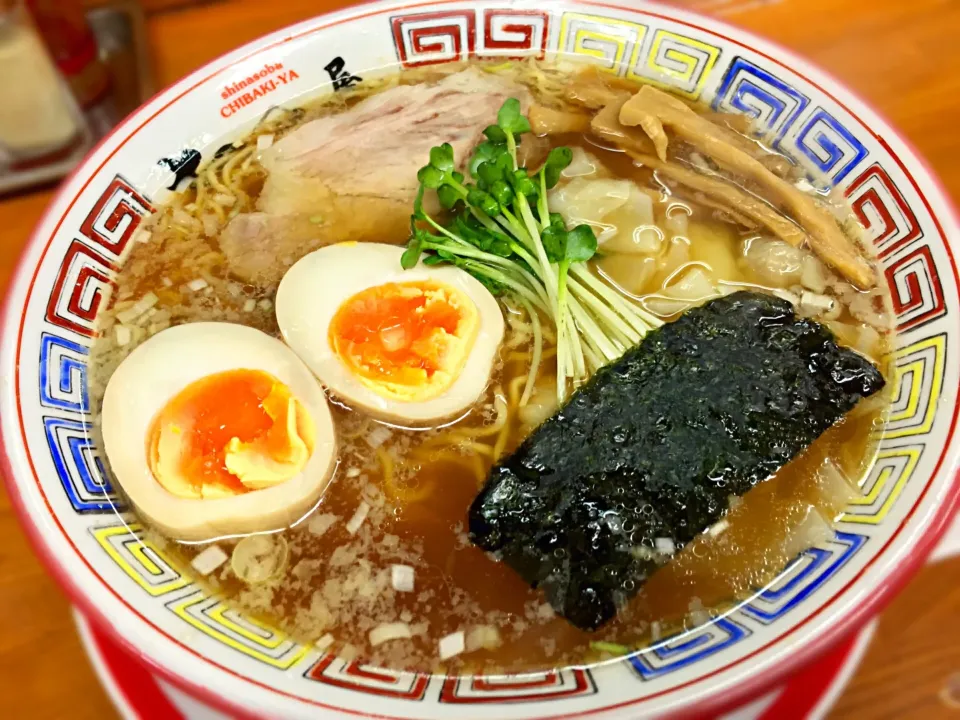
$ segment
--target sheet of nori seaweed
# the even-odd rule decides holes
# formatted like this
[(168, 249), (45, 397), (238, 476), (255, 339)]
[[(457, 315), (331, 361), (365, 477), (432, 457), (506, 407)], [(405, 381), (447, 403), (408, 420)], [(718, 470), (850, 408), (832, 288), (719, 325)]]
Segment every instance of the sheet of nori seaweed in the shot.
[(837, 346), (830, 331), (813, 321), (796, 317), (788, 301), (757, 293), (737, 292), (691, 310), (648, 336), (618, 360), (598, 371), (558, 413), (537, 428), (514, 453), (494, 467), (486, 484), (469, 509), (469, 529), (472, 542), (507, 563), (533, 587), (541, 587), (555, 611), (583, 630), (595, 630), (612, 617), (667, 558), (653, 549), (657, 538), (669, 538), (678, 550), (724, 515), (732, 495), (740, 496), (788, 462), (864, 398), (883, 388), (884, 380), (877, 368), (856, 352)]

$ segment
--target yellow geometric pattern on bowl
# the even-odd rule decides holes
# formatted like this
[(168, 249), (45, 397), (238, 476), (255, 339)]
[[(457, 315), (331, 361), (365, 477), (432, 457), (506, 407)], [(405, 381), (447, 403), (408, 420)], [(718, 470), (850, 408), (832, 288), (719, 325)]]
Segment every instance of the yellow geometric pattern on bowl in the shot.
[(619, 76), (623, 75), (625, 66), (637, 67), (648, 27), (642, 24), (580, 13), (568, 12), (562, 15), (558, 51), (593, 59), (603, 70)]
[(655, 32), (645, 59), (645, 65), (642, 72), (638, 73), (636, 64), (631, 63), (626, 76), (635, 80), (648, 82), (680, 93), (695, 100), (700, 94), (712, 69), (720, 55), (720, 49), (705, 42), (661, 29)]
[(568, 11), (562, 15), (558, 48), (562, 52), (591, 59), (604, 70), (615, 75), (668, 88), (694, 99), (699, 96), (721, 53), (720, 48), (703, 41), (663, 29), (659, 29), (651, 33), (647, 26), (639, 23)]
[(877, 454), (863, 490), (867, 494), (851, 501), (839, 520), (845, 522), (877, 525), (885, 518), (911, 477), (919, 461), (923, 448), (919, 447), (900, 447), (880, 450)]
[(894, 404), (883, 435), (884, 439), (894, 439), (928, 434), (933, 426), (938, 405), (941, 396), (946, 354), (946, 336), (941, 334), (926, 338), (893, 353), (892, 357), (895, 364), (893, 387)]
[(204, 592), (200, 591), (168, 603), (167, 607), (179, 617), (204, 634), (250, 657), (282, 670), (286, 670), (294, 666), (310, 651), (308, 646), (298, 644), (282, 632), (247, 615), (242, 615), (218, 599), (209, 597)]
[(92, 529), (93, 536), (105, 551), (124, 572), (141, 587), (152, 596), (160, 596), (189, 585), (191, 581), (179, 571), (171, 560), (149, 540), (144, 539), (142, 526), (137, 523), (133, 523), (100, 527)]

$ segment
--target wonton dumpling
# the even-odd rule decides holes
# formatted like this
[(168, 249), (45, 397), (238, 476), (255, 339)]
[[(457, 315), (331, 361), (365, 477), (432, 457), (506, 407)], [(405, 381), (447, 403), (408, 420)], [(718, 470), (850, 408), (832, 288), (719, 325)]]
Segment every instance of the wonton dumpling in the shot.
[(655, 254), (660, 250), (664, 233), (654, 224), (653, 199), (634, 183), (628, 180), (584, 177), (578, 176), (554, 189), (551, 193), (549, 199), (551, 209), (560, 213), (569, 226), (584, 224), (592, 226), (597, 234), (599, 247), (602, 252)]
[(571, 147), (572, 155), (572, 162), (561, 173), (561, 177), (565, 179), (569, 179), (577, 177), (582, 177), (603, 178), (610, 177), (610, 172), (595, 155), (586, 151), (582, 148), (578, 146)]

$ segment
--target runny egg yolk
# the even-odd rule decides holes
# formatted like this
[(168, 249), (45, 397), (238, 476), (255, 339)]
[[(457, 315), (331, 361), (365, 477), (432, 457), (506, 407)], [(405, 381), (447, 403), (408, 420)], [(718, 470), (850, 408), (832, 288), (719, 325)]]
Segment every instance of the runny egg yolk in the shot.
[(405, 401), (422, 401), (435, 398), (447, 390), (457, 378), (465, 363), (478, 333), (479, 315), (477, 307), (467, 295), (455, 287), (436, 281), (425, 280), (399, 283), (392, 282), (368, 288), (350, 297), (339, 307), (329, 326), (329, 342), (332, 349), (351, 372), (362, 384), (383, 397)]
[(315, 437), (312, 419), (287, 386), (272, 375), (259, 370), (237, 369), (209, 375), (188, 385), (167, 403), (154, 420), (148, 434), (148, 460), (155, 479), (167, 490), (178, 497), (211, 499), (232, 496), (282, 483), (300, 472), (312, 453)]

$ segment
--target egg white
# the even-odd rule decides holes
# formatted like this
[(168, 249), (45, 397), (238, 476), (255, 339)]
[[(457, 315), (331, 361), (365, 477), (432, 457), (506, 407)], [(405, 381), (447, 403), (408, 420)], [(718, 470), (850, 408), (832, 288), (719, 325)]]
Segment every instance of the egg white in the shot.
[[(316, 504), (328, 483), (336, 463), (336, 442), (332, 419), (324, 392), (300, 359), (283, 343), (255, 329), (231, 323), (204, 322), (176, 326), (158, 333), (133, 351), (112, 374), (105, 391), (101, 415), (103, 443), (113, 474), (141, 514), (172, 536), (187, 541), (207, 540), (222, 536), (280, 529), (292, 525)], [(283, 382), (312, 418), (316, 431), (315, 447), (301, 473), (273, 487), (226, 498), (208, 499), (179, 498), (168, 491), (154, 478), (147, 459), (148, 435), (151, 423), (164, 406), (189, 384), (213, 374), (238, 369), (261, 370)]]
[[(426, 266), (421, 263), (407, 271), (400, 264), (403, 247), (372, 243), (342, 243), (317, 250), (298, 261), (282, 278), (275, 301), (277, 319), (284, 339), (332, 393), (349, 405), (362, 408), (379, 418), (399, 425), (420, 426), (460, 416), (474, 404), (486, 388), (504, 331), (503, 315), (498, 302), (480, 282), (464, 271), (453, 266)], [(437, 397), (421, 402), (386, 398), (363, 384), (340, 359), (329, 344), (329, 327), (338, 309), (347, 299), (368, 288), (388, 283), (427, 281), (442, 282), (461, 291), (474, 303), (478, 311), (479, 327), (475, 341), (459, 374), (447, 390)]]

